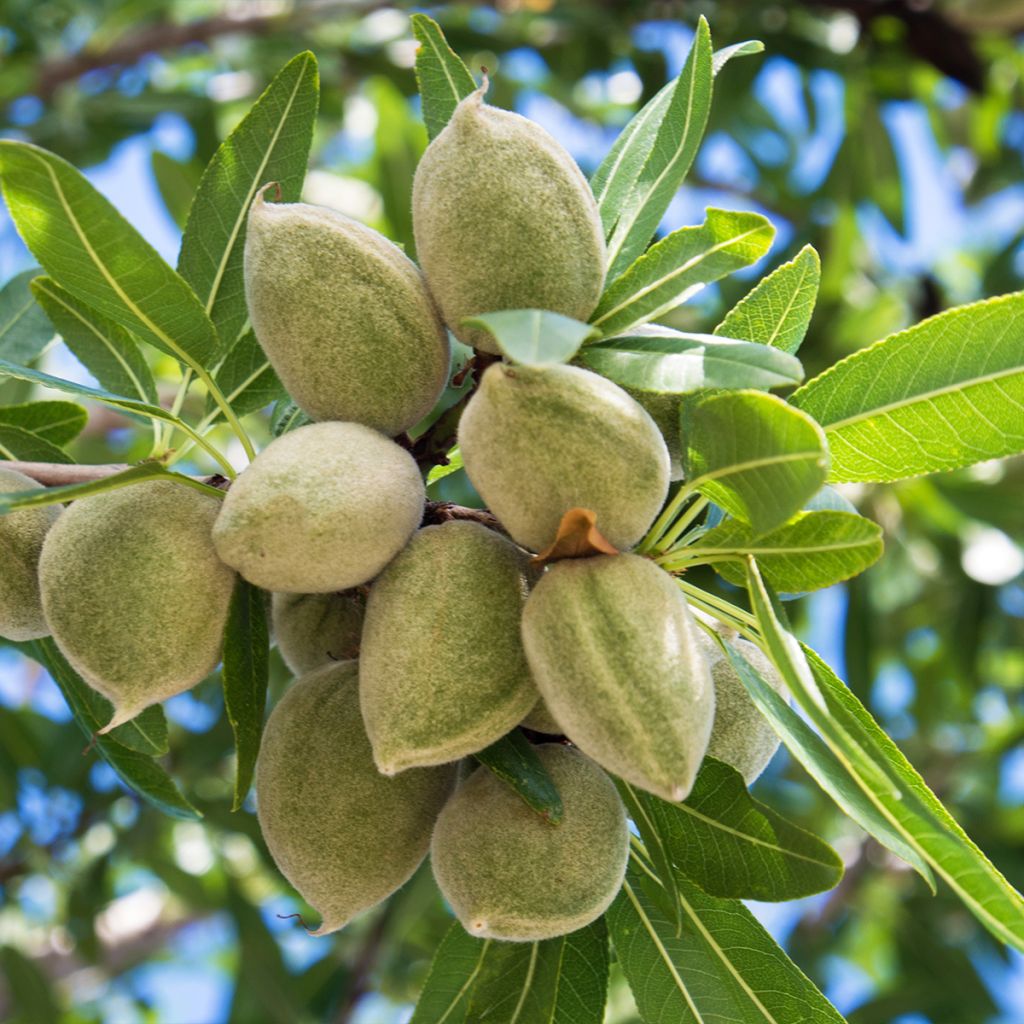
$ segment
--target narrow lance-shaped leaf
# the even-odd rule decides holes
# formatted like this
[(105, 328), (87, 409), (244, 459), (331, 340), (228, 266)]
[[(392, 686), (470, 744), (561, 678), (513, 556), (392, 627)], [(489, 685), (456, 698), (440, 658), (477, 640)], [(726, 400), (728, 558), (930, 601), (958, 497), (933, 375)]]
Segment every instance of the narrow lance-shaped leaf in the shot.
[(832, 481), (891, 481), (920, 474), (952, 469), (1024, 451), (1024, 293), (1018, 293), (946, 311), (850, 356), (812, 380), (792, 396), (792, 403), (816, 418), (824, 427), (832, 454)]
[(482, 328), (492, 335), (504, 355), (514, 363), (531, 366), (541, 366), (569, 362), (587, 339), (600, 334), (596, 328), (559, 313), (536, 309), (523, 309), (487, 313), (465, 318), (462, 326)]
[(0, 423), (19, 427), (57, 446), (65, 445), (77, 437), (87, 423), (88, 413), (83, 407), (74, 403), (55, 400), (42, 400), (23, 404), (0, 406)]
[(786, 902), (833, 888), (841, 878), (844, 866), (836, 853), (825, 841), (793, 824), (751, 796), (741, 775), (733, 767), (707, 756), (688, 799), (675, 805), (646, 793), (634, 793), (652, 829), (656, 831), (673, 865), (711, 896)]
[(220, 335), (224, 352), (237, 338), (247, 317), (243, 273), (243, 254), (248, 208), (258, 189), (269, 182), (278, 182), (284, 202), (295, 202), (299, 197), (306, 168), (318, 104), (317, 60), (308, 50), (288, 62), (218, 149), (203, 174), (193, 200), (182, 241), (177, 270), (195, 292)]
[(236, 763), (233, 810), (240, 808), (250, 788), (263, 729), (269, 666), (269, 637), (264, 593), (239, 577), (230, 605), (228, 621), (225, 629), (222, 674), (225, 709), (235, 737)]
[(69, 464), (75, 461), (68, 453), (48, 440), (19, 426), (0, 422), (0, 458), (5, 459), (38, 462), (52, 462), (62, 464)]
[(708, 284), (755, 262), (769, 250), (775, 230), (768, 220), (756, 213), (708, 208), (704, 225), (681, 228), (659, 241), (607, 287), (590, 321), (607, 337), (625, 333), (638, 325), (658, 318), (689, 299)]
[[(950, 829), (946, 812), (935, 813), (936, 798), (921, 797), (925, 784), (902, 769), (900, 761), (891, 764), (887, 747), (879, 743), (866, 712), (850, 701), (826, 700), (819, 679), (827, 678), (824, 663), (817, 659), (817, 671), (812, 673), (807, 656), (780, 622), (769, 594), (752, 560), (748, 567), (748, 593), (770, 655), (809, 718), (832, 751), (889, 824), (911, 850), (947, 882), (964, 904), (999, 940), (1018, 949), (1024, 949), (1024, 901), (959, 829)], [(806, 685), (808, 679), (813, 683), (813, 694)]]
[(682, 332), (659, 325), (644, 325), (629, 334), (585, 346), (579, 355), (579, 362), (627, 388), (662, 394), (681, 394), (707, 389), (769, 388), (791, 385), (803, 379), (803, 367), (795, 357), (763, 345), (708, 335)]
[(754, 703), (770, 723), (793, 756), (820, 786), (852, 820), (895, 854), (913, 866), (934, 892), (934, 879), (928, 864), (907, 840), (902, 831), (880, 812), (871, 794), (867, 792), (857, 777), (800, 715), (772, 688), (732, 645), (719, 639), (729, 660)]
[(515, 730), (473, 756), (514, 790), (527, 806), (555, 826), (562, 820), (564, 810), (561, 797), (553, 781), (534, 750), (533, 746), (519, 730)]
[(616, 954), (646, 1024), (812, 1024), (843, 1024), (843, 1018), (739, 901), (713, 898), (685, 879), (680, 881), (684, 925), (679, 935), (651, 895), (658, 885), (635, 857), (621, 892), (606, 915)]
[(885, 765), (897, 788), (886, 802), (894, 818), (903, 824), (924, 856), (968, 908), (997, 938), (1019, 950), (1024, 948), (1024, 899), (971, 840), (894, 743), (878, 725), (852, 692), (846, 687), (816, 653), (804, 647), (807, 660), (832, 716), (857, 743)]
[(671, 94), (671, 98), (649, 147), (645, 146), (647, 136), (636, 133), (634, 137), (641, 145), (633, 148), (645, 159), (634, 177), (630, 172), (617, 176), (620, 183), (631, 186), (620, 200), (615, 225), (608, 243), (608, 279), (613, 280), (623, 273), (645, 249), (684, 179), (695, 157), (702, 139), (710, 109), (713, 85), (711, 36), (707, 21), (701, 15), (688, 58)]
[(217, 333), (197, 297), (183, 280), (80, 172), (60, 157), (27, 143), (2, 139), (0, 143), (0, 182), (9, 210), (22, 237), (48, 274), (66, 289), (105, 316), (134, 331), (165, 352), (194, 368), (206, 368), (218, 357)]
[(37, 304), (30, 289), (31, 282), (42, 272), (39, 268), (31, 268), (20, 273), (6, 282), (0, 290), (0, 357), (16, 363), (27, 363), (35, 359), (53, 337), (54, 332), (44, 313)]
[(484, 967), (489, 950), (496, 944), (493, 940), (479, 940), (470, 936), (457, 921), (450, 928), (436, 951), (424, 986), (409, 1024), (465, 1024), (472, 991)]
[(490, 944), (470, 995), (468, 1020), (512, 1024), (602, 1024), (607, 992), (609, 963), (607, 930), (602, 919), (562, 937), (536, 942), (497, 942)]
[(234, 472), (226, 458), (203, 437), (177, 416), (159, 406), (76, 383), (31, 369), (14, 365), (0, 359), (0, 378), (8, 376), (93, 400), (128, 413), (133, 413), (146, 418), (171, 424), (198, 444), (232, 476)]
[(48, 669), (72, 709), (76, 720), (86, 735), (92, 737), (93, 745), (130, 789), (164, 813), (176, 818), (195, 819), (201, 815), (182, 794), (172, 779), (153, 757), (124, 745), (114, 738), (114, 734), (97, 735), (104, 722), (96, 717), (89, 702), (88, 694), (92, 691), (71, 668), (62, 656), (51, 638), (45, 638), (28, 645), (31, 655)]
[(33, 293), (68, 347), (105, 390), (154, 405), (158, 404), (157, 388), (152, 373), (134, 337), (123, 327), (98, 313), (47, 277), (39, 277), (32, 284)]
[[(244, 333), (231, 348), (214, 376), (215, 381), (228, 403), (239, 417), (257, 411), (286, 396), (284, 388), (257, 340), (254, 332), (250, 330)], [(204, 424), (215, 422), (224, 416), (222, 412), (209, 397)]]
[(716, 77), (730, 61), (738, 57), (754, 55), (764, 52), (765, 47), (763, 41), (752, 39), (725, 46), (714, 52), (712, 64), (713, 73)]
[(415, 72), (421, 98), (423, 117), (430, 140), (436, 137), (449, 121), (459, 102), (475, 90), (477, 86), (465, 64), (449, 46), (439, 25), (427, 15), (417, 12), (411, 18), (413, 32), (420, 45), (416, 53)]
[(756, 391), (740, 391), (715, 394), (683, 408), (684, 463), (687, 487), (705, 495), (738, 519), (751, 525), (758, 536), (775, 528), (799, 511), (826, 480), (828, 462), (823, 433), (814, 421), (775, 396)]
[(464, 1024), (488, 1021), (497, 1024), (598, 1024), (603, 1019), (608, 977), (608, 938), (604, 922), (600, 920), (585, 928), (558, 938), (537, 942), (510, 943), (476, 939), (468, 935), (459, 923), (453, 924), (435, 953), (431, 968), (410, 1024)]
[[(714, 562), (720, 575), (730, 582), (742, 586), (746, 581), (744, 555), (755, 555), (763, 576), (776, 590), (786, 593), (801, 593), (823, 588), (850, 578), (864, 571), (880, 557), (883, 551), (882, 530), (877, 524), (862, 516), (842, 511), (813, 511), (801, 513), (795, 520), (757, 538), (749, 526), (735, 520), (727, 520), (700, 538), (698, 542), (680, 554), (700, 560)], [(722, 558), (735, 558), (731, 563)]]
[(223, 498), (224, 492), (193, 478), (170, 471), (158, 462), (144, 462), (108, 476), (82, 483), (47, 487), (19, 492), (0, 494), (0, 516), (19, 509), (41, 507), (48, 505), (68, 502), (118, 488), (154, 479), (165, 479), (200, 490), (212, 496)]
[(809, 245), (803, 248), (793, 260), (782, 265), (761, 280), (727, 315), (715, 329), (714, 334), (768, 345), (792, 354), (798, 350), (806, 334), (815, 306), (820, 280), (820, 260), (815, 249)]

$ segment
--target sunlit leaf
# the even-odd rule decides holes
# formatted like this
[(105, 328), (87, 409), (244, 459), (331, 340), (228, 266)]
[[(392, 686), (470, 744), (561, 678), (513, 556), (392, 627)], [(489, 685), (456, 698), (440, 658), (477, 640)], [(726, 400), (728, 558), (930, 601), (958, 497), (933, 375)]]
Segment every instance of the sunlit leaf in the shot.
[(536, 309), (501, 311), (476, 315), (463, 320), (463, 326), (483, 329), (491, 334), (503, 354), (514, 363), (530, 366), (540, 366), (565, 363), (572, 359), (586, 339), (600, 333), (594, 327), (558, 313)]
[(478, 87), (465, 64), (450, 48), (439, 25), (430, 17), (421, 13), (414, 13), (411, 18), (413, 33), (420, 44), (416, 56), (415, 70), (422, 103), (423, 118), (430, 138), (436, 137), (449, 121), (459, 102)]

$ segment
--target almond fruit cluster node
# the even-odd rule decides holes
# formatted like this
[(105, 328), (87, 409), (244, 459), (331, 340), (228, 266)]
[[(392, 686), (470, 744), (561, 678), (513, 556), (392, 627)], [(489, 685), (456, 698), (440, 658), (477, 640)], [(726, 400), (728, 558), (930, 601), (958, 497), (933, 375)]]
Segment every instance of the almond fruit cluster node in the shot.
[[(685, 800), (706, 752), (735, 766), (750, 783), (763, 770), (778, 743), (670, 574), (632, 552), (664, 505), (672, 473), (665, 441), (650, 414), (617, 384), (576, 366), (524, 367), (493, 361), (464, 410), (457, 437), (467, 475), (505, 532), (469, 520), (422, 526), (426, 494), (421, 468), (396, 440), (430, 412), (449, 380), (450, 335), (493, 355), (493, 339), (462, 324), (469, 315), (536, 307), (587, 320), (599, 300), (605, 269), (604, 231), (589, 187), (570, 155), (542, 128), (518, 115), (486, 105), (480, 90), (463, 100), (418, 165), (412, 198), (419, 267), (382, 235), (332, 210), (254, 199), (244, 248), (246, 294), (252, 326), (275, 371), (311, 422), (272, 441), (219, 499), (170, 482), (143, 483), (80, 499), (65, 509), (25, 509), (0, 518), (0, 633), (18, 641), (50, 634), (73, 667), (114, 706), (107, 730), (200, 681), (216, 668), (236, 574), (272, 594), (272, 630), (285, 663), (297, 677), (268, 718), (255, 774), (258, 816), (268, 848), (285, 876), (322, 918), (318, 933), (333, 932), (401, 887), (429, 853), (438, 887), (467, 931), (512, 942), (551, 938), (584, 926), (603, 914), (622, 884), (629, 845), (628, 819), (612, 776), (669, 801)], [(505, 780), (470, 758), (523, 725), (564, 806), (558, 825), (537, 814)], [(536, 555), (551, 546), (571, 509), (589, 509), (613, 553), (567, 558), (539, 569)], [(777, 673), (754, 646), (734, 641), (780, 691)], [(0, 467), (0, 491), (33, 487), (35, 482)]]

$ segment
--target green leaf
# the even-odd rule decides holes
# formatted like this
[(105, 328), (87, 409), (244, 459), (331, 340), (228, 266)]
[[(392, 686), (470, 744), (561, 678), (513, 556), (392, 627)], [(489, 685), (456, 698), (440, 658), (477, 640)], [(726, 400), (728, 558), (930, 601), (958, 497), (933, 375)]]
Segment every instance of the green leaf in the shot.
[[(98, 731), (109, 719), (109, 714), (103, 720), (94, 713), (93, 690), (77, 675), (61, 654), (51, 638), (44, 638), (25, 645), (32, 657), (46, 667), (61, 690), (79, 725), (92, 740), (92, 744), (130, 788), (164, 813), (177, 818), (196, 819), (202, 816), (182, 794), (171, 778), (151, 755), (124, 745), (120, 738), (125, 735), (120, 728), (107, 735), (97, 735)], [(149, 727), (155, 726), (157, 720), (154, 712), (147, 720)], [(125, 725), (137, 728), (142, 716)], [(160, 738), (158, 733), (152, 746), (159, 745)], [(164, 731), (163, 742), (165, 747), (167, 737)]]
[(814, 310), (821, 276), (820, 259), (815, 249), (807, 244), (791, 262), (782, 265), (761, 280), (727, 315), (715, 329), (714, 334), (772, 346), (789, 353), (796, 353), (804, 339)]
[(949, 310), (853, 354), (812, 380), (792, 396), (792, 403), (816, 418), (825, 429), (832, 455), (832, 481), (890, 481), (936, 471), (948, 470), (1024, 451), (1024, 293), (1017, 293)]
[(206, 439), (179, 417), (157, 405), (83, 385), (28, 368), (15, 365), (0, 359), (0, 377), (9, 376), (45, 387), (91, 399), (122, 411), (173, 425), (199, 445), (230, 474), (234, 471), (223, 455)]
[(16, 363), (28, 363), (35, 359), (55, 334), (45, 315), (34, 300), (30, 287), (32, 280), (42, 272), (39, 267), (26, 270), (7, 281), (0, 290), (0, 357)]
[(0, 458), (12, 460), (21, 460), (35, 462), (53, 462), (63, 464), (74, 464), (74, 459), (61, 448), (36, 434), (17, 426), (0, 422)]
[(195, 160), (180, 161), (159, 150), (154, 150), (150, 156), (150, 167), (165, 207), (179, 229), (184, 229), (196, 188), (200, 179), (201, 167)]
[(738, 391), (712, 395), (683, 408), (684, 467), (687, 487), (705, 495), (735, 517), (752, 526), (756, 535), (764, 534), (788, 520), (818, 491), (827, 477), (828, 458), (822, 429), (810, 418), (777, 397), (757, 391)]
[(708, 335), (682, 332), (658, 325), (647, 325), (635, 329), (635, 333), (588, 345), (579, 353), (578, 362), (631, 390), (668, 394), (681, 394), (706, 389), (769, 388), (797, 384), (803, 378), (803, 368), (795, 357), (766, 346)]
[(767, 252), (774, 237), (774, 228), (767, 219), (755, 213), (708, 208), (703, 225), (680, 228), (654, 245), (606, 288), (590, 321), (607, 337), (624, 334), (638, 325), (658, 318), (690, 298), (708, 284), (757, 261)]
[(606, 915), (616, 953), (646, 1024), (835, 1024), (844, 1020), (739, 901), (708, 897), (694, 884), (681, 880), (684, 925), (677, 935), (673, 923), (662, 914), (652, 894), (657, 884), (636, 863), (629, 869), (623, 889)]
[(316, 59), (308, 50), (288, 62), (217, 150), (203, 174), (191, 206), (178, 261), (178, 271), (195, 292), (214, 325), (226, 350), (237, 339), (247, 318), (243, 273), (243, 255), (248, 207), (259, 188), (273, 181), (280, 185), (283, 202), (298, 201), (305, 174), (318, 105), (318, 76)]
[(765, 48), (764, 43), (759, 40), (751, 39), (726, 46), (714, 51), (712, 66), (713, 75), (717, 76), (725, 66), (734, 58), (762, 53)]
[(145, 340), (193, 368), (204, 368), (215, 361), (219, 346), (216, 330), (192, 290), (105, 198), (75, 168), (61, 158), (29, 143), (0, 139), (0, 182), (8, 209), (24, 241), (51, 277), (101, 314), (140, 334)]
[(233, 810), (239, 810), (250, 788), (263, 729), (269, 667), (269, 642), (265, 593), (239, 577), (231, 601), (224, 639), (222, 675), (225, 709), (235, 737), (236, 753), (236, 769)]
[(447, 463), (442, 465), (435, 465), (429, 471), (426, 479), (426, 483), (428, 487), (432, 484), (458, 471), (464, 467), (463, 458), (459, 448), (455, 445), (447, 454)]
[(88, 415), (86, 410), (73, 402), (42, 400), (16, 405), (0, 406), (0, 424), (12, 425), (28, 431), (57, 446), (64, 446), (77, 437), (86, 424)]
[[(252, 330), (245, 332), (232, 347), (214, 376), (217, 385), (236, 414), (242, 416), (259, 410), (287, 396), (285, 390), (258, 342)], [(222, 417), (222, 412), (208, 396), (205, 422), (215, 422)]]
[(271, 419), (271, 431), (276, 438), (288, 432), (311, 422), (310, 418), (290, 399), (280, 399), (275, 404)]
[(71, 501), (153, 479), (167, 479), (199, 490), (212, 496), (223, 498), (224, 492), (192, 478), (168, 470), (160, 462), (144, 462), (100, 479), (77, 484), (47, 487), (19, 492), (0, 494), (0, 516), (22, 508), (32, 508)]
[[(690, 52), (672, 91), (662, 119), (653, 133), (642, 128), (634, 132), (619, 153), (619, 171), (607, 176), (608, 184), (602, 202), (617, 209), (608, 245), (608, 280), (615, 280), (644, 252), (694, 160), (704, 133), (711, 104), (713, 82), (711, 38), (707, 20), (701, 15)], [(601, 219), (606, 224), (613, 211), (609, 210)], [(599, 171), (598, 182), (604, 180)]]
[(907, 841), (901, 830), (895, 827), (879, 810), (871, 793), (867, 792), (851, 767), (837, 756), (824, 741), (790, 705), (759, 674), (730, 643), (719, 640), (737, 674), (754, 703), (771, 724), (793, 756), (819, 785), (853, 821), (898, 856), (914, 867), (934, 891), (933, 875), (927, 863)]
[(410, 1024), (591, 1024), (599, 1024), (603, 1020), (608, 978), (608, 937), (604, 923), (600, 920), (566, 936), (539, 942), (513, 943), (474, 939), (457, 922), (452, 925), (435, 954), (429, 974)]
[(530, 366), (539, 366), (567, 363), (572, 359), (585, 341), (600, 334), (594, 327), (558, 313), (536, 309), (521, 309), (480, 314), (462, 319), (463, 326), (483, 329), (491, 334), (503, 354), (514, 363)]
[(415, 72), (422, 103), (422, 111), (429, 138), (434, 139), (447, 124), (460, 101), (474, 91), (477, 86), (467, 67), (449, 46), (439, 25), (430, 17), (421, 13), (411, 15), (413, 33), (419, 44), (416, 55)]
[(427, 979), (409, 1024), (466, 1024), (471, 992), (484, 967), (488, 952), (496, 943), (492, 940), (479, 940), (470, 936), (457, 921), (450, 928), (435, 953)]
[[(876, 562), (883, 552), (882, 530), (876, 523), (862, 516), (841, 511), (813, 511), (801, 513), (791, 522), (756, 538), (750, 527), (735, 520), (726, 520), (684, 551), (702, 562), (715, 562), (717, 571), (730, 582), (741, 587), (747, 581), (742, 557), (749, 554), (756, 556), (762, 575), (776, 590), (786, 593), (802, 593), (827, 587), (857, 575)], [(733, 556), (737, 562), (720, 561)]]
[(856, 743), (886, 767), (897, 788), (886, 802), (888, 810), (904, 827), (921, 853), (973, 914), (1001, 941), (1019, 950), (1024, 948), (1024, 900), (967, 835), (898, 748), (854, 695), (815, 652), (803, 647), (809, 666), (825, 699), (830, 714)]
[(796, 899), (833, 888), (843, 875), (842, 861), (831, 847), (816, 836), (796, 826), (751, 796), (741, 775), (729, 765), (706, 756), (688, 799), (676, 805), (640, 791), (634, 794), (649, 823), (657, 833), (672, 863), (708, 895), (765, 901), (783, 901)]
[(514, 790), (529, 807), (554, 826), (563, 819), (563, 804), (557, 788), (536, 753), (532, 745), (519, 730), (515, 730), (473, 756)]
[(495, 942), (490, 945), (471, 993), (467, 1022), (485, 1024), (601, 1024), (604, 1018), (609, 966), (608, 936), (604, 921), (600, 919), (589, 926), (558, 938), (536, 942)]
[(9, 1024), (60, 1024), (63, 1016), (60, 1008), (54, 986), (46, 972), (33, 960), (11, 945), (0, 946), (0, 971), (5, 980), (5, 996), (6, 1010), (11, 1014), (4, 1017)]
[(68, 347), (105, 390), (154, 405), (158, 404), (157, 388), (152, 373), (135, 339), (130, 332), (113, 321), (100, 315), (47, 277), (39, 277), (33, 282), (32, 291)]

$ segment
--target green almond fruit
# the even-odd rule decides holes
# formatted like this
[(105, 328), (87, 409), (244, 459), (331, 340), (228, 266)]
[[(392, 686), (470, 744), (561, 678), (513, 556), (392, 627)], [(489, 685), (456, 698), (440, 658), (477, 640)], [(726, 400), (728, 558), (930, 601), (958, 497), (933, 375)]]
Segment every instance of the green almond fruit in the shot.
[(568, 737), (606, 770), (669, 801), (686, 798), (707, 748), (714, 712), (714, 692), (697, 625), (674, 579), (649, 560), (632, 554), (563, 560), (550, 567), (528, 598), (523, 619), (523, 640), (534, 679), (547, 706)]
[(231, 485), (214, 528), (213, 537), (219, 557), (253, 584), (271, 591), (308, 594), (338, 592), (360, 585), (375, 577), (405, 544), (422, 519), (426, 490), (413, 456), (385, 436), (361, 424), (330, 422), (307, 425), (285, 434), (270, 443)]
[(404, 432), (429, 412), (446, 384), (450, 360), (449, 339), (417, 266), (396, 246), (379, 233), (333, 210), (305, 204), (266, 203), (261, 192), (250, 207), (245, 247), (245, 292), (252, 326), (263, 349), (291, 397), (312, 419), (360, 422), (391, 437)]
[[(41, 601), (38, 577), (38, 563), (45, 537), (62, 511), (60, 505), (52, 505), (36, 508), (26, 508), (0, 516), (0, 636), (16, 642), (22, 642), (46, 636), (50, 631), (45, 619)], [(40, 483), (17, 471), (0, 466), (0, 493), (13, 493), (38, 489)]]
[(627, 388), (626, 390), (648, 413), (657, 426), (664, 440), (670, 459), (670, 480), (675, 481), (683, 478), (682, 447), (680, 421), (680, 407), (683, 396), (676, 394), (640, 391)]
[(561, 726), (557, 723), (543, 699), (539, 699), (520, 724), (526, 728), (547, 735), (562, 735), (564, 731)]
[(541, 308), (586, 321), (597, 304), (603, 286), (606, 257), (601, 220), (590, 187), (572, 157), (546, 130), (520, 115), (484, 104), (482, 87), (460, 102), (447, 125), (427, 148), (416, 169), (413, 188), (413, 216), (417, 253), (431, 290), (451, 331), (462, 341), (484, 351), (498, 352), (493, 339), (486, 331), (463, 327), (464, 317), (507, 309)]
[(513, 941), (536, 941), (557, 937), (584, 927), (602, 915), (621, 888), (628, 856), (629, 836), (625, 811), (614, 784), (598, 766), (574, 749), (558, 744), (545, 744), (534, 748), (561, 795), (565, 814), (557, 826), (545, 821), (524, 803), (514, 791), (488, 769), (480, 766), (452, 795), (437, 820), (431, 845), (432, 869), (439, 888), (466, 930), (477, 937)]
[(323, 919), (315, 934), (324, 935), (342, 928), (355, 916), (387, 898), (410, 878), (428, 852), (432, 827), (455, 783), (455, 766), (410, 771), (390, 780), (376, 770), (360, 713), (356, 661), (322, 667), (294, 682), (271, 713), (263, 734), (255, 775), (258, 820), (264, 839), (279, 870)]
[(134, 717), (149, 706), (189, 689), (213, 671), (221, 657), (222, 639), (236, 575), (216, 556), (210, 534), (221, 503), (219, 499), (170, 481), (154, 480), (76, 500), (65, 510), (47, 534), (38, 566), (43, 609), (53, 637), (65, 657), (85, 680), (114, 704), (114, 716), (103, 733)]
[(501, 535), (475, 522), (455, 521), (421, 529), (372, 585), (367, 604), (360, 659), (360, 690), (364, 718), (379, 769), (388, 775), (412, 767), (450, 762), (485, 748), (515, 727), (538, 699), (520, 637), (520, 623), (531, 574), (528, 555)]
[(324, 665), (356, 658), (359, 652), (364, 610), (363, 600), (353, 591), (342, 593), (310, 594), (275, 593), (272, 597), (272, 629), (276, 644), (287, 667), (296, 675), (302, 675)]
[(591, 371), (569, 366), (528, 367), (495, 364), (485, 371), (479, 388), (467, 405), (459, 427), (459, 444), (468, 476), (492, 512), (520, 545), (539, 553), (554, 541), (564, 513), (577, 506), (595, 512), (597, 530), (618, 549), (628, 549), (641, 539), (665, 501), (669, 484), (669, 456), (660, 432), (648, 413), (619, 386)]
[[(744, 778), (748, 787), (760, 776), (778, 749), (781, 741), (769, 722), (755, 705), (739, 677), (717, 642), (702, 630), (700, 636), (702, 649), (710, 667), (715, 691), (715, 716), (707, 754), (734, 767)], [(729, 630), (721, 629), (730, 643), (773, 689), (788, 701), (790, 697), (788, 688), (771, 660), (754, 644), (737, 636)]]

